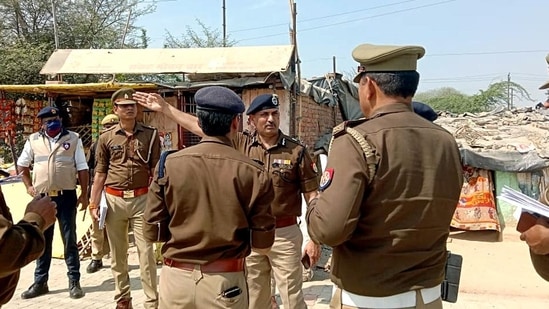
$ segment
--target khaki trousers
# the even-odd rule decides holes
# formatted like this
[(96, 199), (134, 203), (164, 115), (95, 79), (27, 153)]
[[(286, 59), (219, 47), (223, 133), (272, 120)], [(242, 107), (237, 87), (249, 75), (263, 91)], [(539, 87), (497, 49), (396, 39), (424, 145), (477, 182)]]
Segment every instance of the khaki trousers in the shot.
[(140, 278), (142, 286), (146, 299), (144, 306), (146, 308), (157, 308), (158, 304), (157, 281), (157, 272), (153, 244), (146, 242), (143, 236), (143, 221), (142, 217), (147, 198), (146, 194), (133, 198), (124, 198), (106, 194), (108, 209), (106, 219), (107, 235), (111, 250), (111, 269), (115, 283), (115, 300), (125, 297), (130, 297), (130, 280), (128, 270), (128, 250), (129, 246), (128, 233), (128, 225), (131, 224), (137, 248), (140, 270)]
[(266, 255), (262, 255), (252, 252), (246, 259), (247, 278), (249, 293), (250, 304), (249, 308), (260, 309), (267, 309), (271, 308), (271, 273), (273, 274), (277, 285), (284, 308), (301, 309), (307, 309), (304, 299), (302, 289), (302, 277), (301, 252), (303, 237), (298, 225), (292, 225), (292, 226), (276, 229), (275, 234), (275, 240), (270, 252)]
[[(244, 272), (214, 273), (202, 273), (199, 265), (192, 271), (175, 268), (164, 265), (161, 272), (159, 287), (159, 309), (193, 309), (210, 308), (215, 309), (219, 308), (244, 309), (253, 308), (248, 306), (248, 294), (246, 286), (246, 280)], [(241, 294), (230, 298), (226, 298), (221, 295), (222, 292), (234, 287), (238, 287), (242, 290)]]
[[(442, 302), (440, 297), (434, 301), (425, 305), (420, 291), (416, 289), (416, 306), (414, 307), (392, 308), (390, 309), (443, 309)], [(340, 288), (335, 287), (336, 289), (334, 294), (330, 303), (330, 308), (333, 309), (378, 309), (380, 308), (358, 307), (350, 306), (341, 304), (341, 294), (342, 292)]]
[(106, 229), (103, 230), (99, 229), (99, 221), (92, 220), (92, 232), (90, 236), (91, 238), (91, 247), (92, 251), (91, 256), (93, 260), (101, 260), (104, 256), (109, 254), (110, 250), (106, 234)]

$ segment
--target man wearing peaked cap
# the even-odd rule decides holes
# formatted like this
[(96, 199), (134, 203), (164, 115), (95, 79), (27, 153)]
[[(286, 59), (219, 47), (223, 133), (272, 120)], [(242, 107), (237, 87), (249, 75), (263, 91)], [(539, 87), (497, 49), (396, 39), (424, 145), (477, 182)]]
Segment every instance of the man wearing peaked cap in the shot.
[[(275, 277), (284, 308), (306, 309), (302, 288), (302, 258), (313, 267), (320, 256), (320, 245), (310, 241), (302, 248), (303, 236), (297, 223), (297, 219), (301, 214), (302, 194), (307, 203), (316, 196), (318, 187), (317, 170), (305, 146), (280, 131), (280, 116), (279, 107), (283, 99), (275, 94), (268, 93), (257, 96), (251, 103), (246, 113), (255, 127), (255, 133), (236, 133), (233, 140), (235, 148), (255, 161), (260, 162), (271, 178), (274, 185), (274, 199), (271, 204), (273, 214), (276, 218), (276, 239), (270, 251), (253, 250), (246, 260), (248, 286), (249, 290), (250, 308), (271, 308), (271, 273)], [(152, 110), (163, 112), (184, 128), (200, 136), (205, 136), (204, 128), (199, 125), (195, 116), (182, 112), (168, 104), (158, 95), (137, 92), (134, 97), (140, 104)], [(201, 95), (197, 92), (195, 99), (198, 105)]]
[[(76, 231), (76, 222), (77, 206), (81, 203), (81, 210), (85, 210), (88, 205), (88, 190), (89, 174), (82, 142), (77, 133), (63, 128), (59, 109), (49, 106), (41, 109), (37, 115), (41, 122), (41, 130), (30, 135), (26, 142), (17, 162), (18, 169), (22, 172), (22, 177), (28, 194), (34, 197), (43, 194), (48, 195), (57, 205), (57, 216), (65, 251), (65, 260), (67, 267), (67, 274), (69, 281), (69, 297), (77, 299), (83, 297), (84, 293), (80, 285), (80, 265)], [(54, 231), (53, 225), (44, 231), (44, 235), (46, 246), (44, 252), (37, 260), (33, 284), (20, 295), (24, 299), (30, 299), (48, 293), (48, 282), (52, 256), (52, 246)], [(77, 198), (77, 178), (81, 188), (81, 194)], [(33, 168), (33, 176), (31, 179), (30, 170), (31, 164)]]
[[(87, 273), (94, 273), (100, 270), (103, 266), (102, 259), (104, 256), (109, 254), (110, 250), (105, 229), (101, 229), (97, 220), (92, 220), (92, 231), (90, 236), (91, 240), (91, 260), (86, 269)], [(96, 161), (95, 155), (97, 151), (97, 141), (94, 141), (90, 147), (87, 159), (90, 172), (90, 179), (93, 179), (95, 169)], [(102, 128), (101, 133), (119, 123), (119, 119), (118, 116), (114, 114), (107, 114), (101, 121)]]
[[(527, 213), (522, 213), (518, 223), (531, 221), (536, 222), (530, 228), (521, 231), (520, 239), (526, 242), (529, 247), (530, 253), (531, 261), (538, 275), (547, 281), (549, 281), (549, 219), (544, 217), (535, 218)], [(549, 200), (546, 198), (546, 194), (542, 194), (539, 200), (545, 204), (549, 204)], [(540, 89), (549, 89), (549, 81), (540, 87)], [(542, 192), (547, 192), (549, 189), (547, 184), (543, 185)], [(546, 57), (547, 64), (549, 64), (549, 53)], [(544, 102), (549, 104), (549, 99)]]
[[(128, 250), (129, 246), (127, 234), (128, 226), (132, 225), (139, 254), (140, 280), (145, 296), (144, 309), (158, 308), (157, 276), (156, 261), (153, 244), (144, 240), (143, 214), (147, 201), (147, 194), (150, 181), (155, 167), (160, 157), (160, 140), (156, 129), (137, 122), (137, 109), (136, 102), (132, 96), (135, 92), (132, 88), (122, 88), (113, 93), (112, 97), (113, 111), (119, 119), (118, 123), (103, 132), (98, 138), (95, 156), (95, 174), (90, 196), (90, 214), (95, 221), (99, 220), (99, 206), (104, 195), (108, 209), (105, 223), (111, 254), (111, 271), (114, 278), (116, 309), (132, 308), (131, 287), (128, 272)], [(90, 271), (95, 269), (92, 264)]]
[(119, 120), (118, 116), (114, 114), (108, 114), (102, 119), (101, 124), (103, 127), (103, 129), (106, 129), (113, 125), (118, 124)]
[(362, 44), (355, 48), (352, 53), (353, 58), (360, 63), (357, 74), (353, 81), (358, 83), (363, 73), (368, 72), (389, 72), (412, 71), (416, 71), (418, 59), (422, 58), (425, 53), (424, 48), (419, 46), (383, 46), (368, 44)]
[(113, 105), (136, 104), (136, 100), (133, 100), (132, 96), (135, 92), (135, 90), (131, 88), (122, 88), (116, 91), (115, 91), (111, 97), (111, 102), (112, 100)]
[(204, 134), (200, 143), (163, 158), (157, 166), (157, 172), (151, 184), (147, 207), (144, 216), (147, 241), (163, 242), (164, 265), (162, 269), (159, 295), (161, 308), (237, 308), (241, 309), (256, 308), (248, 305), (248, 292), (245, 273), (245, 257), (252, 251), (267, 252), (274, 241), (275, 219), (272, 215), (270, 206), (273, 198), (272, 184), (263, 167), (233, 147), (233, 142), (240, 126), (241, 114), (244, 110), (244, 104), (237, 94), (226, 87), (213, 86), (199, 89), (195, 95), (198, 124)]
[(359, 103), (365, 118), (340, 124), (334, 130), (326, 168), (320, 182), (320, 196), (311, 203), (306, 218), (312, 239), (333, 247), (332, 268), (331, 277), (337, 287), (331, 302), (331, 308), (442, 308), (441, 289), (447, 257), (446, 242), (449, 233), (448, 227), (459, 199), (462, 183), (460, 154), (454, 138), (449, 132), (414, 113), (411, 105), (419, 80), (416, 61), (424, 55), (424, 48), (417, 46), (385, 46), (362, 44), (353, 50), (353, 58), (360, 63), (356, 80), (359, 85)]

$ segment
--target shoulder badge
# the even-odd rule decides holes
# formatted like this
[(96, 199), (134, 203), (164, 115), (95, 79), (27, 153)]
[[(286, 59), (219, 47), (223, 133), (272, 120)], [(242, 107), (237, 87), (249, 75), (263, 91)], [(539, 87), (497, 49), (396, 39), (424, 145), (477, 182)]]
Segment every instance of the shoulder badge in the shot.
[(317, 173), (318, 175), (318, 168), (315, 162), (312, 162), (311, 165), (312, 168), (316, 175)]
[(323, 173), (321, 178), (320, 181), (319, 190), (322, 191), (329, 187), (332, 181), (334, 173), (334, 169), (332, 168), (327, 168)]

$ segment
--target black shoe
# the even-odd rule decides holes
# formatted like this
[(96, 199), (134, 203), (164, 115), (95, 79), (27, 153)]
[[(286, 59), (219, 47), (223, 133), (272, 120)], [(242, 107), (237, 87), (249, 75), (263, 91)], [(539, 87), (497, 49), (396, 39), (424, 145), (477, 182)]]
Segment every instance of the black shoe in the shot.
[(92, 259), (86, 270), (88, 274), (89, 273), (94, 273), (101, 269), (103, 266), (102, 260), (96, 260)]
[(24, 299), (28, 299), (43, 295), (48, 293), (49, 291), (47, 283), (33, 283), (29, 288), (29, 289), (25, 291), (21, 294), (21, 298)]
[(71, 281), (69, 285), (69, 292), (70, 298), (75, 299), (82, 298), (84, 295), (84, 293), (80, 285), (79, 281)]

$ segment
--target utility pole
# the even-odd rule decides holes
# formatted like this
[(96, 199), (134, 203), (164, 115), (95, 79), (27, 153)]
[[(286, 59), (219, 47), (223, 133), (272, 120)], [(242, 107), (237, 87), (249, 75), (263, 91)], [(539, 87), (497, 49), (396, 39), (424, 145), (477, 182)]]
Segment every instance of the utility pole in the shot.
[(334, 77), (335, 79), (336, 71), (336, 56), (333, 56), (332, 60), (332, 64)]
[(56, 11), (55, 7), (54, 0), (51, 0), (52, 13), (53, 25), (54, 34), (55, 48), (57, 50), (59, 46), (59, 44), (56, 21)]
[[(291, 43), (294, 48), (294, 67), (296, 75), (296, 80), (294, 88), (294, 102), (293, 106), (294, 106), (291, 118), (294, 123), (296, 119), (298, 123), (297, 130), (297, 134), (295, 134), (295, 126), (293, 126), (293, 135), (297, 135), (298, 139), (301, 139), (301, 129), (302, 111), (303, 113), (300, 93), (301, 81), (300, 58), (299, 60), (297, 41), (297, 6), (294, 0), (289, 0), (290, 4), (292, 26), (290, 38), (291, 38)], [(294, 107), (297, 105), (299, 105), (298, 117), (295, 117), (296, 112)]]
[(226, 47), (226, 4), (225, 6), (226, 1), (224, 0), (222, 2), (222, 10), (223, 22), (222, 26), (223, 30), (223, 47)]

